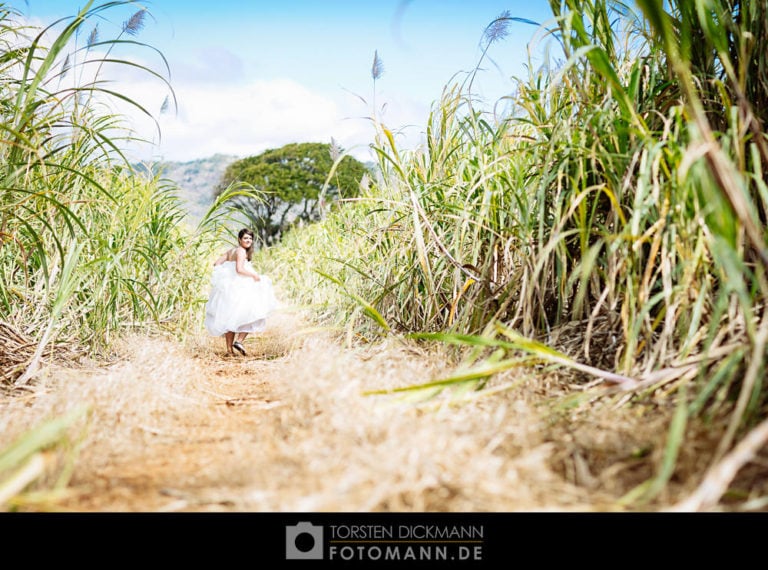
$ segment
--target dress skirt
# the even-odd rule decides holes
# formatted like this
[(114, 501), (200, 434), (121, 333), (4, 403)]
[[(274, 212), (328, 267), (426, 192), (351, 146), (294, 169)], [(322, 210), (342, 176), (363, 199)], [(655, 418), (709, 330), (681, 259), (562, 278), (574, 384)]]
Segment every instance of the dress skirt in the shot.
[(261, 281), (254, 281), (252, 277), (241, 275), (236, 272), (236, 263), (231, 260), (214, 267), (211, 282), (211, 291), (206, 305), (205, 326), (210, 335), (220, 336), (228, 332), (241, 333), (252, 333), (265, 331), (266, 326), (266, 317), (278, 306), (271, 280), (266, 275), (260, 275)]

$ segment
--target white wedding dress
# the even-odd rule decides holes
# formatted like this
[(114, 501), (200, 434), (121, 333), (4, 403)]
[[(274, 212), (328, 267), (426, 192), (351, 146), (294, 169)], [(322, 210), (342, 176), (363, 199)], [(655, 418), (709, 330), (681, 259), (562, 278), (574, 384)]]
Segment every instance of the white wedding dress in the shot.
[(237, 274), (235, 261), (227, 261), (214, 267), (211, 282), (212, 287), (206, 306), (205, 326), (210, 335), (221, 336), (227, 332), (244, 333), (264, 332), (266, 326), (266, 317), (278, 306), (270, 278), (260, 274), (260, 281), (254, 281), (253, 277)]

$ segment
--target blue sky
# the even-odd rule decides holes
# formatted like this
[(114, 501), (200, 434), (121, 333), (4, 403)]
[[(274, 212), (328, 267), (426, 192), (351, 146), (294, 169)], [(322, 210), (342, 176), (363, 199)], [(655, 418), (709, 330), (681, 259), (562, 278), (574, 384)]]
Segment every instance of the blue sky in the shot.
[[(374, 88), (370, 67), (377, 51), (385, 71), (376, 83), (375, 98), (380, 119), (390, 128), (399, 132), (403, 147), (417, 145), (432, 104), (451, 80), (460, 79), (479, 62), (483, 29), (506, 9), (513, 16), (543, 22), (551, 17), (547, 0), (323, 0), (243, 1), (155, 0), (104, 11), (98, 27), (102, 40), (115, 35), (133, 12), (146, 6), (151, 16), (136, 39), (158, 48), (169, 61), (172, 85), (178, 101), (178, 112), (160, 115), (161, 138), (150, 122), (137, 116), (131, 120), (138, 132), (155, 143), (131, 150), (144, 160), (192, 160), (221, 152), (245, 157), (292, 142), (329, 142), (331, 137), (363, 159), (374, 133), (371, 121)], [(536, 32), (536, 26), (511, 22), (507, 37), (493, 45), (489, 53), (495, 65), (488, 62), (473, 89), (489, 106), (513, 89), (512, 77), (525, 75), (526, 47)], [(17, 0), (11, 3), (34, 24), (47, 24), (75, 13), (85, 0)], [(160, 82), (131, 73), (115, 79), (124, 81), (120, 88), (150, 109), (159, 109), (168, 91)], [(162, 62), (150, 49), (121, 54), (160, 71)]]

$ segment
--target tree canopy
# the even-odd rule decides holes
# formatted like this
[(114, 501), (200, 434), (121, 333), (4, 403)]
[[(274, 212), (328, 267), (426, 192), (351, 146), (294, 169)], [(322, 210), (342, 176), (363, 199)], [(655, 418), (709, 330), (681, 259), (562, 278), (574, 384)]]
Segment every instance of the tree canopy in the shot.
[[(245, 214), (264, 244), (269, 245), (277, 241), (286, 229), (299, 221), (312, 222), (320, 219), (320, 194), (333, 167), (335, 155), (339, 150), (326, 143), (291, 143), (280, 148), (268, 150), (261, 154), (241, 159), (231, 164), (226, 170), (216, 191), (217, 196), (234, 183), (246, 183), (263, 193), (263, 201), (241, 197), (235, 198), (235, 207)], [(359, 194), (360, 182), (368, 170), (361, 162), (350, 156), (346, 156), (339, 162), (322, 198), (326, 204), (341, 197), (353, 197)]]

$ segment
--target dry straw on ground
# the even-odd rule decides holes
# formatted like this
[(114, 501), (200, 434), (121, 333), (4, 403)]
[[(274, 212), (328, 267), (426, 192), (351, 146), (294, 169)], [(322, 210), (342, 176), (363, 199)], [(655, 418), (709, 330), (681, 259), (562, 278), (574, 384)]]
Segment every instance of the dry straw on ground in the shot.
[[(29, 338), (10, 323), (0, 320), (0, 394), (10, 394), (18, 389), (17, 381), (27, 370), (33, 362), (37, 345), (33, 339)], [(46, 345), (40, 357), (49, 360), (53, 358), (60, 362), (72, 360), (76, 358), (79, 352), (66, 343), (56, 345)]]
[[(295, 315), (284, 313), (272, 319), (267, 333), (247, 339), (248, 357), (223, 358), (223, 341), (201, 336), (182, 345), (166, 338), (127, 338), (116, 361), (109, 367), (46, 368), (31, 394), (3, 399), (0, 419), (1, 447), (45, 419), (86, 404), (91, 413), (74, 429), (77, 455), (67, 493), (53, 501), (21, 503), (24, 509), (99, 511), (602, 511), (622, 509), (617, 499), (654, 474), (662, 458), (668, 415), (659, 406), (627, 407), (605, 398), (574, 409), (553, 405), (570, 393), (581, 394), (583, 386), (567, 376), (514, 371), (495, 379), (490, 387), (509, 387), (480, 399), (475, 392), (447, 392), (427, 400), (424, 394), (369, 396), (364, 392), (413, 385), (444, 377), (453, 369), (443, 351), (393, 340), (362, 348), (342, 348), (330, 334), (308, 330)], [(678, 472), (684, 478), (672, 482), (660, 501), (669, 505), (692, 491), (705, 465), (697, 448), (683, 451)], [(650, 510), (665, 508), (662, 503), (644, 506)]]

